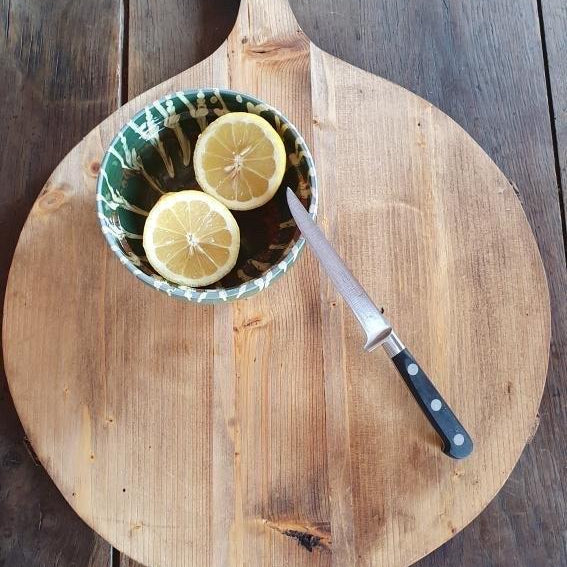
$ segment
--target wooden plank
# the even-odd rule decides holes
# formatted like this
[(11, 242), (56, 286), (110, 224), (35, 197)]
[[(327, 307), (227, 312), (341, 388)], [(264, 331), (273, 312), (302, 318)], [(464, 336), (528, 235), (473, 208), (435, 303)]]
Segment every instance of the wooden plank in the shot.
[[(4, 0), (0, 4), (0, 121), (2, 133), (0, 148), (0, 169), (3, 175), (0, 190), (0, 304), (3, 304), (4, 290), (13, 252), (24, 221), (36, 197), (53, 168), (76, 142), (117, 106), (119, 53), (119, 0), (87, 0), (79, 3), (59, 2), (48, 3)], [(13, 406), (3, 371), (0, 377), (0, 564), (12, 566), (74, 565), (105, 566), (109, 561), (109, 545), (88, 528), (71, 509), (32, 453)]]
[(550, 92), (549, 91), (550, 107), (553, 113), (552, 119), (555, 130), (556, 152), (556, 162), (560, 192), (563, 203), (564, 238), (565, 236), (565, 218), (567, 214), (567, 82), (565, 78), (567, 74), (567, 4), (561, 0), (541, 0), (540, 5), (542, 29), (542, 33), (545, 43), (545, 51), (547, 62)]
[[(203, 59), (217, 48), (229, 34), (235, 21), (239, 5), (239, 0), (223, 0), (213, 3), (206, 0), (200, 0), (189, 3), (182, 0), (168, 0), (167, 7), (139, 0), (130, 0), (130, 16), (128, 88), (130, 95), (135, 95), (169, 78)], [(122, 554), (121, 567), (140, 567), (138, 563)]]
[[(220, 0), (214, 3), (207, 0), (196, 0), (189, 2), (182, 0), (169, 0), (165, 3), (158, 4), (141, 0), (129, 0), (127, 96), (131, 98), (166, 80), (209, 56), (227, 37), (236, 18), (238, 2), (227, 0)], [(121, 553), (120, 567), (143, 567), (138, 563)]]
[(227, 37), (235, 21), (239, 3), (235, 0), (220, 0), (213, 2), (209, 0), (193, 0), (189, 2), (182, 0), (168, 0), (164, 2), (156, 3), (145, 0), (129, 0), (129, 16), (128, 98), (131, 98), (176, 75), (208, 57)]
[[(293, 3), (298, 20), (310, 38), (318, 45), (341, 58), (402, 85), (432, 102), (451, 116), (473, 136), (517, 186), (527, 215), (537, 238), (546, 268), (552, 297), (553, 337), (548, 383), (540, 411), (542, 421), (534, 441), (526, 450), (507, 485), (480, 518), (445, 546), (419, 563), (421, 567), (455, 564), (482, 566), (556, 566), (567, 561), (561, 537), (566, 510), (562, 473), (561, 441), (565, 425), (565, 403), (561, 404), (560, 391), (567, 385), (566, 344), (567, 305), (564, 300), (566, 285), (559, 205), (557, 195), (543, 61), (536, 8), (533, 2), (512, 0), (472, 3), (444, 0), (413, 3), (371, 0), (346, 5), (338, 0), (329, 2), (298, 0)], [(556, 18), (555, 33), (565, 39), (565, 26)], [(565, 71), (558, 67), (555, 80), (564, 84)], [(564, 2), (553, 2), (564, 16)]]

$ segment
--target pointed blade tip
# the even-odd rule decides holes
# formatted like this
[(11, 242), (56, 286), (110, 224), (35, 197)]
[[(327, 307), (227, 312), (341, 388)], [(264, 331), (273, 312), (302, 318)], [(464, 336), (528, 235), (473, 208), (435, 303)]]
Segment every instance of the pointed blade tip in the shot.
[(293, 218), (299, 224), (297, 216), (299, 215), (303, 216), (302, 214), (304, 211), (307, 215), (305, 208), (297, 196), (291, 188), (287, 187), (286, 193), (287, 203)]
[(288, 204), (290, 208), (290, 209), (299, 202), (299, 200), (292, 189), (288, 186), (286, 190), (286, 196)]

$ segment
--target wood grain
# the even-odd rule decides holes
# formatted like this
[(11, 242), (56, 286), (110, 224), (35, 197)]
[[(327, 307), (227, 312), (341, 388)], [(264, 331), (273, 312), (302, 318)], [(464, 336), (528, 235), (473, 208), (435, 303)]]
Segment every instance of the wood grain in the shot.
[[(524, 452), (508, 483), (479, 518), (442, 548), (417, 564), (421, 567), (437, 567), (456, 564), (476, 567), (552, 565), (567, 565), (567, 548), (562, 534), (567, 513), (563, 472), (565, 468), (564, 431), (567, 420), (567, 407), (561, 393), (567, 384), (567, 305), (564, 291), (567, 287), (559, 202), (557, 190), (545, 79), (545, 69), (536, 5), (530, 1), (495, 1), (471, 3), (438, 0), (407, 3), (377, 0), (349, 4), (348, 11), (340, 1), (325, 2), (325, 9), (312, 2), (297, 0), (294, 7), (298, 20), (311, 40), (338, 57), (402, 85), (433, 103), (462, 125), (495, 161), (514, 184), (539, 244), (551, 290), (553, 327), (550, 365), (546, 390), (539, 413), (541, 419), (537, 435)], [(550, 76), (555, 77), (556, 94), (564, 91), (565, 10), (562, 2), (543, 1), (543, 10)], [(555, 95), (555, 117), (558, 134), (565, 114), (565, 97)]]
[[(77, 224), (60, 221), (78, 213), (79, 227), (90, 232), (96, 219), (88, 218), (89, 201), (95, 181), (88, 169), (99, 159), (112, 130), (143, 102), (166, 91), (202, 83), (206, 78), (220, 84), (229, 78), (228, 68), (239, 71), (227, 84), (252, 91), (280, 106), (308, 135), (310, 107), (286, 104), (308, 86), (310, 59), (317, 87), (325, 90), (324, 99), (316, 99), (315, 151), (321, 151), (322, 164), (337, 161), (327, 145), (317, 143), (329, 127), (339, 156), (357, 155), (355, 162), (342, 163), (341, 175), (361, 170), (353, 190), (374, 183), (371, 159), (361, 147), (354, 152), (337, 132), (345, 131), (345, 123), (351, 128), (350, 104), (369, 95), (373, 105), (379, 99), (398, 117), (401, 133), (415, 129), (414, 119), (423, 112), (424, 133), (409, 150), (419, 173), (427, 176), (427, 164), (433, 164), (425, 185), (430, 188), (430, 201), (415, 191), (425, 180), (397, 167), (399, 160), (385, 159), (408, 193), (372, 194), (377, 214), (402, 202), (401, 211), (412, 213), (414, 208), (432, 233), (400, 229), (411, 226), (415, 218), (394, 215), (388, 217), (392, 233), (401, 232), (400, 248), (407, 251), (411, 261), (405, 268), (420, 268), (422, 257), (436, 260), (438, 238), (448, 238), (432, 228), (439, 218), (451, 228), (449, 243), (443, 240), (448, 265), (456, 259), (465, 259), (463, 290), (471, 290), (463, 319), (450, 319), (457, 327), (455, 335), (438, 320), (433, 330), (459, 340), (459, 325), (498, 323), (502, 297), (510, 298), (511, 273), (519, 276), (522, 301), (533, 300), (527, 308), (542, 325), (540, 349), (545, 350), (545, 288), (534, 294), (534, 282), (541, 278), (538, 256), (510, 186), (466, 134), (420, 100), (310, 48), (289, 13), (263, 25), (244, 13), (236, 32), (213, 58), (137, 100), (94, 132), (60, 165), (30, 218), (21, 243), (23, 260), (20, 273), (29, 277), (30, 290), (19, 291), (14, 300), (27, 302), (30, 309), (39, 296), (30, 292), (37, 281), (26, 259), (39, 231), (50, 239), (68, 240), (75, 251), (70, 256), (82, 264), (79, 280), (70, 282), (59, 275), (55, 288), (71, 291), (85, 280), (105, 308), (84, 303), (76, 293), (64, 305), (52, 294), (51, 305), (74, 324), (56, 330), (49, 343), (74, 344), (72, 339), (88, 328), (105, 329), (69, 354), (64, 366), (70, 376), (90, 376), (92, 383), (57, 384), (41, 401), (34, 396), (29, 384), (15, 383), (24, 405), (41, 402), (41, 409), (61, 403), (61, 391), (82, 425), (71, 436), (60, 421), (55, 431), (36, 431), (40, 457), (49, 462), (58, 437), (70, 444), (70, 454), (47, 464), (60, 488), (73, 502), (77, 510), (120, 547), (135, 551), (136, 558), (159, 564), (192, 564), (213, 548), (218, 565), (229, 558), (238, 563), (265, 564), (284, 556), (286, 564), (327, 564), (353, 552), (362, 566), (386, 557), (390, 564), (406, 564), (459, 529), (474, 512), (460, 508), (453, 495), (447, 501), (443, 519), (433, 526), (434, 538), (412, 529), (412, 513), (429, 509), (425, 503), (413, 510), (413, 501), (408, 497), (395, 521), (388, 514), (400, 503), (393, 499), (376, 508), (367, 478), (392, 453), (375, 434), (382, 412), (408, 405), (401, 429), (392, 433), (414, 436), (420, 420), (395, 378), (388, 380), (391, 367), (358, 360), (356, 330), (340, 308), (336, 316), (343, 330), (337, 375), (325, 372), (325, 387), (331, 398), (323, 399), (323, 365), (330, 363), (332, 345), (324, 331), (331, 320), (326, 311), (334, 301), (323, 286), (322, 301), (319, 300), (318, 271), (308, 254), (301, 261), (301, 269), (286, 276), (285, 283), (233, 308), (197, 309), (171, 305), (131, 280), (100, 243), (85, 243)], [(498, 439), (492, 439), (486, 454), (471, 460), (463, 480), (430, 444), (423, 454), (414, 442), (412, 460), (419, 456), (436, 469), (436, 486), (448, 481), (450, 496), (455, 490), (454, 475), (466, 492), (475, 484), (473, 502), (479, 506), (476, 513), (504, 480), (529, 432), (541, 388), (543, 359), (528, 349), (526, 386), (513, 393), (501, 390), (494, 407), (506, 409), (499, 419), (505, 424), (519, 411), (520, 423), (505, 439), (503, 466), (486, 483), (474, 477), (475, 468), (493, 461)], [(491, 204), (510, 205), (503, 233), (515, 227), (524, 236), (502, 240), (478, 268), (483, 243), (492, 242), (481, 230), (478, 245), (468, 256), (458, 237), (463, 228), (455, 223), (457, 195), (445, 194), (446, 181), (468, 188), (458, 199), (470, 199), (483, 212)], [(423, 300), (434, 298), (439, 283), (453, 291), (446, 310), (456, 309), (452, 276), (445, 282), (425, 259), (425, 272), (382, 273), (375, 281), (367, 282), (377, 268), (368, 262), (356, 264), (361, 279), (377, 295), (378, 290), (396, 307), (418, 281)], [(319, 534), (324, 542), (330, 526), (342, 518), (332, 498), (330, 509), (325, 489), (332, 494), (352, 487), (351, 512), (357, 541), (347, 533), (332, 555), (320, 548), (311, 556), (289, 534)], [(450, 360), (439, 345), (423, 340), (426, 312), (413, 330), (411, 314), (399, 315), (406, 336), (440, 376), (480, 362), (470, 354), (461, 361)], [(368, 217), (338, 214), (337, 205), (323, 195), (324, 217), (337, 220), (329, 225), (340, 248), (353, 224), (367, 227)], [(363, 388), (377, 371), (389, 385), (382, 405), (372, 408)], [(395, 539), (382, 538), (374, 523), (393, 521), (398, 537), (408, 530), (414, 537), (400, 550)], [(354, 123), (362, 132), (395, 132), (374, 106), (373, 119), (361, 124), (356, 115)], [(528, 344), (522, 333), (502, 350), (511, 369), (519, 369), (517, 349)], [(324, 448), (333, 454), (348, 449), (349, 478), (337, 474), (337, 461), (330, 462)], [(496, 288), (487, 305), (473, 311), (480, 297), (478, 287)], [(183, 416), (187, 430), (164, 433), (172, 416)], [(195, 342), (194, 328), (215, 337), (215, 348)], [(78, 457), (75, 478), (63, 478), (64, 460)], [(446, 150), (454, 167), (444, 168), (429, 152)], [(473, 423), (479, 408), (474, 401), (462, 407), (462, 413)], [(103, 460), (110, 447), (118, 448), (118, 463), (113, 469)], [(57, 259), (45, 243), (33, 251), (33, 257)], [(522, 330), (522, 311), (502, 310)], [(481, 351), (486, 346), (486, 333), (469, 342)], [(235, 507), (228, 510), (219, 494), (232, 495)], [(112, 510), (106, 507), (102, 496), (110, 493), (116, 499)], [(297, 313), (282, 312), (282, 300), (297, 306)], [(174, 341), (160, 323), (166, 320), (177, 333)], [(124, 324), (133, 317), (142, 317), (139, 329)], [(521, 257), (528, 267), (520, 274), (514, 260)], [(195, 514), (211, 518), (207, 526), (196, 522)], [(501, 386), (502, 368), (489, 378)], [(319, 167), (324, 180), (333, 175), (334, 170)], [(471, 178), (482, 188), (477, 195), (470, 189)], [(35, 322), (40, 327), (48, 322), (46, 311)], [(157, 393), (151, 376), (159, 375), (161, 388)], [(477, 427), (480, 438), (488, 434), (487, 425)], [(305, 441), (297, 432), (307, 428), (311, 436)], [(147, 479), (145, 471), (160, 469), (160, 474)], [(104, 349), (105, 358), (84, 356)], [(338, 405), (348, 399), (343, 420)], [(166, 523), (172, 515), (181, 520), (170, 526)], [(269, 45), (269, 58), (257, 58)], [(15, 326), (15, 337), (29, 326)], [(370, 244), (377, 235), (362, 233)], [(230, 525), (229, 546), (223, 526)], [(475, 235), (478, 223), (465, 227)], [(390, 485), (401, 475), (388, 474)], [(103, 487), (89, 480), (102, 477)], [(144, 352), (144, 345), (152, 344), (152, 352)], [(226, 374), (233, 373), (235, 381), (226, 380)], [(137, 363), (139, 375), (129, 370)], [(95, 275), (91, 266), (103, 266)], [(10, 363), (23, 359), (7, 356)]]
[[(345, 441), (351, 471), (358, 471), (357, 478), (351, 478), (355, 537), (344, 545), (353, 547), (352, 557), (372, 557), (368, 564), (402, 564), (418, 557), (433, 532), (442, 528), (454, 533), (471, 519), (471, 503), (490, 482), (498, 483), (499, 471), (512, 467), (517, 457), (508, 452), (514, 436), (504, 424), (513, 415), (537, 411), (520, 392), (523, 386), (509, 381), (501, 384), (504, 367), (523, 357), (519, 350), (503, 366), (499, 354), (508, 351), (506, 328), (520, 329), (533, 304), (498, 306), (500, 292), (509, 297), (531, 293), (533, 279), (501, 281), (502, 271), (509, 271), (511, 257), (524, 255), (523, 245), (513, 252), (514, 231), (523, 217), (512, 188), (500, 173), (488, 177), (488, 158), (479, 148), (462, 153), (464, 133), (453, 123), (441, 121), (436, 109), (413, 97), (401, 102), (399, 88), (322, 54), (312, 69), (322, 70), (312, 84), (333, 86), (317, 92), (314, 119), (317, 123), (314, 145), (317, 164), (335, 160), (336, 168), (324, 170), (323, 187), (344, 187), (356, 177), (355, 187), (338, 194), (323, 193), (321, 223), (333, 227), (332, 238), (373, 296), (381, 296), (387, 313), (395, 314), (396, 324), (461, 415), (476, 416), (472, 426), (479, 453), (461, 465), (437, 458), (434, 434), (428, 436), (431, 450), (420, 452), (423, 435), (428, 433), (422, 416), (412, 411), (412, 400), (384, 358), (361, 357), (354, 341), (348, 339), (357, 333), (353, 319), (340, 313), (335, 328), (343, 329), (342, 344), (330, 344), (327, 351), (339, 350), (338, 380), (347, 386), (347, 414), (339, 414), (339, 405), (327, 394), (327, 417), (350, 421), (349, 436)], [(370, 131), (375, 135), (372, 153), (357, 151), (360, 138), (370, 139)], [(361, 249), (393, 259), (383, 263), (377, 276), (376, 264)], [(323, 292), (322, 303), (341, 305), (332, 289)], [(411, 461), (417, 469), (429, 469), (431, 474), (404, 476)], [(489, 398), (503, 410), (497, 419), (487, 407)], [(350, 146), (343, 137), (347, 126), (358, 134)], [(339, 152), (321, 151), (334, 135)], [(390, 535), (392, 544), (372, 549), (372, 543)], [(517, 364), (508, 368), (511, 375), (522, 375), (526, 370)], [(353, 201), (368, 204), (361, 210), (348, 208)], [(377, 172), (372, 155), (384, 156)], [(406, 309), (418, 291), (421, 298), (417, 305)], [(531, 334), (527, 329), (524, 338), (514, 337), (528, 346)], [(506, 314), (493, 320), (491, 315), (504, 307)], [(491, 220), (485, 210), (503, 211)], [(456, 321), (464, 318), (473, 324), (461, 327)], [(365, 228), (352, 239), (353, 226)], [(457, 377), (478, 376), (472, 383)], [(368, 111), (364, 114), (352, 111), (362, 106)], [(373, 437), (368, 432), (371, 423), (376, 429)], [(461, 211), (471, 211), (471, 217), (464, 218)], [(484, 332), (477, 324), (485, 320)], [(468, 227), (459, 235), (463, 222)], [(347, 564), (348, 555), (338, 563)]]
[(164, 2), (156, 3), (145, 0), (129, 0), (128, 50), (127, 73), (128, 99), (133, 97), (176, 75), (203, 60), (216, 50), (225, 40), (233, 27), (238, 9), (238, 1), (230, 0), (216, 0), (212, 2), (204, 0), (168, 0)]
[[(114, 0), (86, 0), (79, 3), (0, 2), (0, 120), (2, 136), (0, 147), (0, 170), (2, 174), (0, 193), (0, 300), (2, 304), (10, 264), (19, 234), (29, 211), (48, 175), (82, 135), (92, 128), (117, 107), (117, 81), (119, 21), (119, 2)], [(85, 565), (101, 567), (109, 564), (109, 545), (87, 527), (65, 501), (33, 454), (15, 411), (2, 369), (0, 379), (0, 565), (19, 567), (34, 565)]]

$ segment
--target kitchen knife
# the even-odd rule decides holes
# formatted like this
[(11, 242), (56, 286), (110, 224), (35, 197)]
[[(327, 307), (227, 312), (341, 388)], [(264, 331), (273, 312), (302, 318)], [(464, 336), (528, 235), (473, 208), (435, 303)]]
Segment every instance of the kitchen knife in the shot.
[(292, 190), (287, 188), (287, 199), (290, 210), (302, 234), (311, 247), (336, 288), (353, 312), (366, 334), (365, 350), (370, 351), (381, 345), (389, 356), (425, 415), (442, 440), (444, 453), (453, 458), (460, 459), (467, 457), (473, 451), (473, 443), (471, 438), (426, 374), (393, 330), (391, 325), (364, 290), (315, 223)]

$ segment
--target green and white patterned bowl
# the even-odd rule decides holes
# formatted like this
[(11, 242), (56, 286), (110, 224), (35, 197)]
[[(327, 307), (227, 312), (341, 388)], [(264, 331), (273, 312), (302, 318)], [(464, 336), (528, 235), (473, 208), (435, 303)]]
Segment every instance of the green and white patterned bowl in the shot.
[[(199, 303), (217, 303), (249, 297), (267, 287), (290, 268), (305, 244), (287, 206), (285, 188), (291, 187), (314, 218), (317, 207), (317, 180), (311, 154), (299, 132), (278, 110), (247, 94), (221, 89), (200, 89), (177, 92), (147, 106), (122, 128), (111, 144), (103, 159), (97, 183), (97, 210), (102, 229), (108, 243), (123, 265), (142, 281), (171, 296)], [(195, 179), (191, 153), (199, 135), (209, 123), (227, 112), (246, 111), (260, 115), (271, 123), (283, 140), (287, 155), (287, 169), (281, 185), (274, 198), (261, 207), (250, 211), (233, 211), (241, 232), (240, 254), (233, 270), (219, 282), (205, 288), (193, 288), (172, 283), (156, 273), (148, 262), (142, 246), (143, 229), (148, 212), (163, 193), (188, 189), (200, 189)]]

